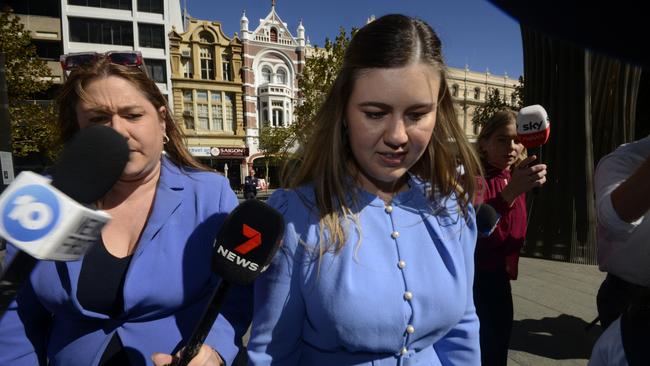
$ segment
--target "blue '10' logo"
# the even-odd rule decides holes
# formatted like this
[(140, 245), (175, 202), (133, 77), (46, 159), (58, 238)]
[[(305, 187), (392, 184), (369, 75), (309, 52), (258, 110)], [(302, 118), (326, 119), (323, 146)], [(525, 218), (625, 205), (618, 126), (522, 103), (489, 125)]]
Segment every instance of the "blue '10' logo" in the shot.
[(6, 204), (2, 210), (2, 221), (4, 228), (9, 235), (9, 240), (17, 240), (26, 242), (38, 240), (50, 233), (57, 223), (59, 219), (60, 210), (58, 200), (54, 193), (45, 187), (40, 185), (30, 185), (20, 188), (16, 191), (7, 199)]

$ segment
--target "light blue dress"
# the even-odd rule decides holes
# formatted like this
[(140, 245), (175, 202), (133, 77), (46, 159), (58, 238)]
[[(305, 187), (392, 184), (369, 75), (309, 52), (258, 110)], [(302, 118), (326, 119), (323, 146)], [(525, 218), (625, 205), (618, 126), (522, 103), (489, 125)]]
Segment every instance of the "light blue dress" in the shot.
[(349, 239), (339, 254), (327, 252), (319, 263), (316, 247), (319, 235), (319, 220), (312, 187), (276, 191), (268, 202), (285, 216), (286, 228), (283, 246), (270, 267), (255, 283), (253, 328), (248, 348), (251, 365), (460, 365), (480, 365), (479, 324), (473, 301), (472, 290), (474, 267), (474, 250), (477, 236), (474, 213), (471, 207), (466, 218), (461, 215), (454, 197), (430, 202), (425, 196), (423, 185), (412, 179), (409, 183), (409, 190), (398, 194), (389, 207), (376, 196), (361, 191), (356, 211), (362, 231), (355, 230), (351, 220), (347, 220)]

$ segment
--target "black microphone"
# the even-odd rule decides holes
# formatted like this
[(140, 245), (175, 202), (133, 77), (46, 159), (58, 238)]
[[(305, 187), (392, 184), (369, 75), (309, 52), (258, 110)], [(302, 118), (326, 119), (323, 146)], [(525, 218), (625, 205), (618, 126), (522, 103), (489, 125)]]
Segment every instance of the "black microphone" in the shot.
[(495, 229), (501, 217), (492, 206), (486, 203), (478, 204), (476, 211), (476, 216), (477, 228), (478, 236), (482, 238), (489, 237)]
[(44, 260), (78, 260), (99, 237), (102, 227), (111, 219), (107, 213), (86, 207), (104, 196), (120, 177), (129, 158), (129, 149), (125, 138), (111, 128), (104, 126), (93, 126), (80, 130), (66, 145), (52, 173), (52, 180), (28, 171), (22, 172), (0, 196), (0, 235), (19, 250), (0, 276), (0, 317), (4, 314), (22, 284), (28, 277), (39, 259)]
[(230, 285), (234, 284), (244, 286), (251, 284), (259, 274), (267, 268), (280, 245), (284, 230), (284, 221), (282, 215), (273, 208), (258, 200), (247, 200), (238, 205), (226, 218), (214, 242), (213, 263), (213, 270), (222, 278), (186, 346), (182, 350), (179, 358), (175, 358), (171, 365), (178, 366), (186, 366), (198, 353), (219, 313)]

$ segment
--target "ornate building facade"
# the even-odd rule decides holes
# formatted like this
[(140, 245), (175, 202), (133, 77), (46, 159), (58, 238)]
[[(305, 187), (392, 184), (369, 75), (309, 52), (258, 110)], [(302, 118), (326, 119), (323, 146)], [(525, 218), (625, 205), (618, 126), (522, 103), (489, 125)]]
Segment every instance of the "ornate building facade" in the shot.
[(264, 155), (259, 150), (259, 141), (260, 131), (265, 128), (286, 127), (293, 123), (293, 112), (299, 97), (299, 91), (297, 83), (297, 77), (302, 71), (305, 65), (305, 58), (310, 48), (305, 36), (305, 28), (300, 21), (294, 38), (286, 23), (281, 20), (275, 9), (274, 0), (270, 11), (264, 19), (260, 19), (259, 24), (253, 31), (249, 30), (249, 21), (244, 12), (240, 20), (240, 31), (243, 48), (243, 64), (242, 73), (243, 77), (246, 138), (246, 144), (249, 150), (248, 164), (252, 165), (254, 160)]
[(463, 69), (448, 67), (448, 83), (455, 105), (459, 122), (469, 140), (473, 142), (480, 131), (472, 124), (472, 119), (475, 109), (486, 102), (489, 91), (495, 90), (501, 98), (505, 98), (506, 103), (511, 104), (515, 103), (513, 94), (516, 88), (519, 84), (519, 80), (509, 78), (507, 74), (503, 75), (493, 75), (488, 71), (483, 73), (470, 70), (468, 66)]
[(229, 179), (233, 188), (239, 188), (247, 171), (246, 160), (249, 154), (245, 139), (244, 114), (241, 71), (242, 67), (242, 43), (236, 34), (233, 38), (226, 37), (219, 22), (190, 19), (185, 33), (179, 33), (174, 29), (169, 33), (172, 77), (172, 95), (169, 102), (173, 105), (175, 119), (185, 134), (189, 151), (201, 162), (225, 174)]

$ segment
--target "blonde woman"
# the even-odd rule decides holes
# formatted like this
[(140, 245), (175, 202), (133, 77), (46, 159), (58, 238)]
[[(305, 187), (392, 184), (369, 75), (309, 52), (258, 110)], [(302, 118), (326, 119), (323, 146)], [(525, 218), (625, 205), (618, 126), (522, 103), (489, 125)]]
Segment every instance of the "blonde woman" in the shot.
[(489, 236), (478, 238), (476, 253), (476, 270), (474, 288), (474, 298), (481, 325), (480, 332), (482, 359), (483, 365), (506, 365), (509, 342), (513, 318), (513, 307), (510, 280), (517, 279), (519, 252), (525, 240), (527, 218), (525, 193), (544, 184), (546, 180), (546, 164), (532, 164), (536, 156), (526, 157), (524, 146), (517, 140), (516, 113), (510, 110), (503, 110), (496, 113), (487, 121), (478, 137), (478, 146), (485, 173), (484, 189), (482, 189), (479, 200), (493, 207), (500, 216), (497, 226)]
[(386, 15), (366, 25), (353, 36), (336, 80), (316, 118), (312, 141), (307, 144), (296, 169), (289, 174), (288, 189), (275, 192), (268, 202), (284, 213), (287, 226), (283, 249), (255, 285), (255, 308), (251, 339), (248, 344), (250, 365), (385, 365), (426, 364), (480, 365), (479, 326), (472, 298), (473, 259), (477, 233), (470, 199), (474, 194), (474, 179), (459, 179), (457, 161), (463, 165), (466, 175), (476, 176), (480, 170), (479, 163), (457, 123), (446, 79), (440, 41), (430, 26), (420, 20), (401, 15)]

